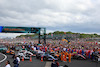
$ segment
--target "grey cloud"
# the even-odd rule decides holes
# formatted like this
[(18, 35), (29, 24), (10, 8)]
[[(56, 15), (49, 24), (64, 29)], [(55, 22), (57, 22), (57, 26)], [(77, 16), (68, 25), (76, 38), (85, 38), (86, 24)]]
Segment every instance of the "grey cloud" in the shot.
[(46, 27), (48, 32), (58, 30), (68, 31), (81, 32), (86, 32), (88, 33), (95, 32), (99, 33), (100, 25), (99, 27), (100, 23), (100, 18), (99, 20), (100, 16), (99, 14), (100, 10), (99, 8), (100, 6), (100, 2), (99, 0), (93, 1), (95, 0), (80, 0), (82, 1), (78, 0), (28, 0), (30, 1), (26, 0), (1, 0), (0, 3), (0, 25), (5, 26), (29, 26), (33, 27), (31, 26), (40, 27)]

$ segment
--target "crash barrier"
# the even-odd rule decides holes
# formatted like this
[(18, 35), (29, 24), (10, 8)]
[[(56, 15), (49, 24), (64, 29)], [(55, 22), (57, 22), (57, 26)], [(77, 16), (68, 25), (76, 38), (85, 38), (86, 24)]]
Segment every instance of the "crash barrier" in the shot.
[(24, 57), (22, 57), (22, 61), (24, 61)]
[(41, 62), (43, 62), (43, 56), (41, 56)]
[(30, 62), (32, 62), (32, 57), (30, 55)]

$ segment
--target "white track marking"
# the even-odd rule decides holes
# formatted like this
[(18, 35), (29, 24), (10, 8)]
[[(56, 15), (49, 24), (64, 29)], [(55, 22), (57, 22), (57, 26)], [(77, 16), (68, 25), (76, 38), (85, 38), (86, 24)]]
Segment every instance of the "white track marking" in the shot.
[(4, 54), (0, 53), (1, 54), (5, 57), (3, 60), (0, 60), (0, 64), (1, 63), (7, 59), (7, 56)]

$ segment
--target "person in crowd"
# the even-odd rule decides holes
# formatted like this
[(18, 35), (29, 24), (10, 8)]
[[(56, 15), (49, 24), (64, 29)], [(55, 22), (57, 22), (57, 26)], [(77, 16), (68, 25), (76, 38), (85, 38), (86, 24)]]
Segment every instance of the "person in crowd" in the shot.
[(57, 67), (59, 67), (59, 62), (57, 61), (55, 61), (57, 65)]
[(19, 56), (17, 56), (18, 64), (19, 67), (20, 60)]
[(14, 67), (18, 67), (18, 61), (16, 55), (13, 62), (14, 63)]
[(6, 62), (6, 66), (4, 67), (11, 67), (10, 62), (8, 59)]
[(51, 62), (51, 67), (58, 67), (58, 66), (54, 59), (53, 60), (52, 64)]
[(98, 56), (98, 51), (94, 51), (92, 54), (92, 60), (95, 61), (97, 60)]
[(12, 57), (13, 58), (15, 58), (15, 52)]
[(69, 67), (66, 65), (62, 66), (65, 67)]

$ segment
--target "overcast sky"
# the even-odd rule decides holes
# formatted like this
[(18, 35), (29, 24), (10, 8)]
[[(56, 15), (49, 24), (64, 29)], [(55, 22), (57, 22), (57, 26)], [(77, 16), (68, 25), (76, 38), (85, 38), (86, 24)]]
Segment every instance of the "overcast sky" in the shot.
[[(52, 32), (57, 30), (62, 31), (68, 31), (84, 33), (96, 33), (100, 34), (100, 0), (0, 0), (0, 25), (3, 26), (23, 26), (40, 27), (46, 27), (47, 31), (48, 32)], [(8, 36), (9, 37), (13, 37), (21, 34), (0, 34), (0, 36), (4, 37)]]

